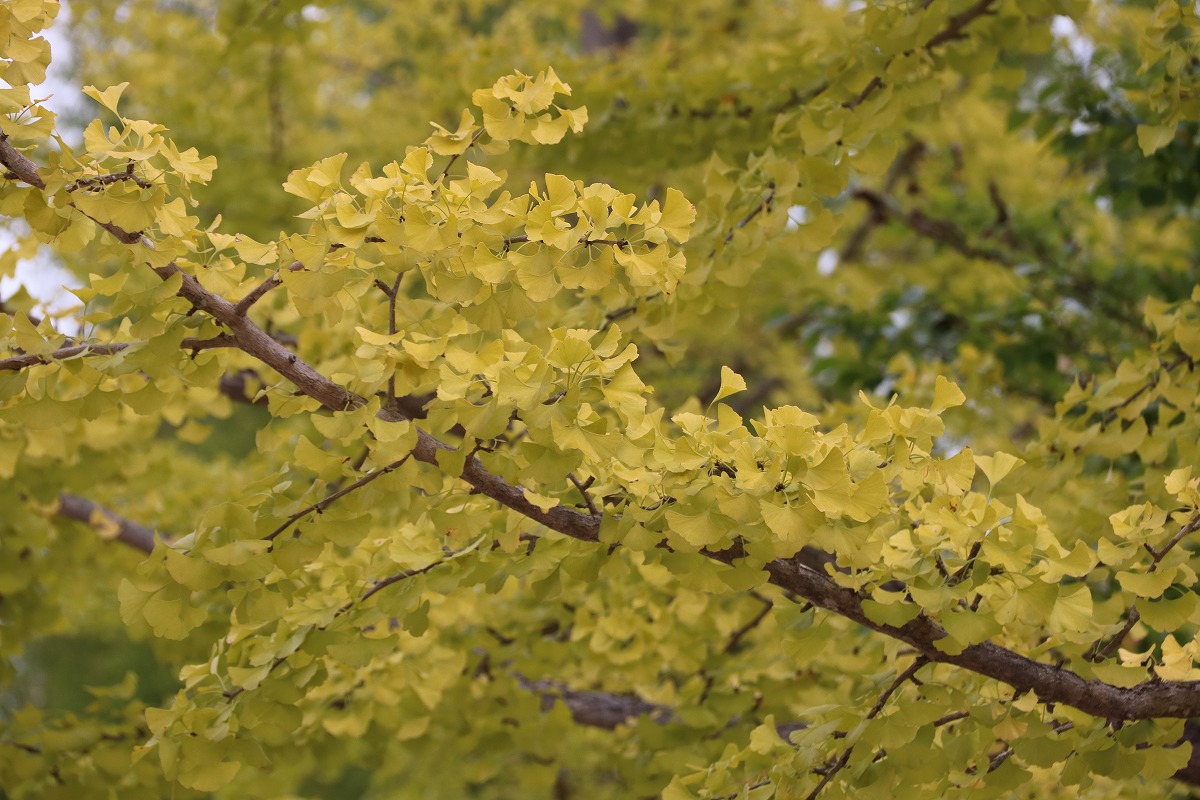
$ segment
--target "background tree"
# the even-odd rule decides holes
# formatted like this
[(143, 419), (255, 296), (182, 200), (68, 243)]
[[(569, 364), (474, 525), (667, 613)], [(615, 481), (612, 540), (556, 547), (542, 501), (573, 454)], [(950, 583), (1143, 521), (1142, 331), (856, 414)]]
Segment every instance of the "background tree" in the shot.
[(97, 120), (57, 120), (39, 100), (56, 1), (0, 1), (0, 206), (17, 238), (0, 271), (46, 247), (80, 278), (78, 313), (46, 316), (23, 290), (4, 298), (0, 327), (0, 670), (0, 788), (9, 797), (971, 797), (1162, 797), (1200, 782), (1190, 718), (1200, 716), (1196, 532), (1200, 531), (1200, 293), (1196, 286), (1200, 24), (1193, 5), (999, 0), (910, 3), (438, 2), (71, 2), (71, 36)]

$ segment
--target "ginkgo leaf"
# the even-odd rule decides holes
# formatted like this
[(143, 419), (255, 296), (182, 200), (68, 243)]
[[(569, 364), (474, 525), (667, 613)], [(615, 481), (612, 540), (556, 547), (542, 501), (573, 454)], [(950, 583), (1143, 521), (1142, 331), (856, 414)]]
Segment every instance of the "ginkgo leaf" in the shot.
[(115, 114), (118, 114), (118, 104), (123, 93), (130, 84), (126, 81), (109, 87), (104, 90), (99, 90), (92, 86), (88, 85), (83, 87), (82, 92)]
[(714, 402), (718, 402), (731, 395), (746, 390), (747, 384), (743, 378), (728, 367), (724, 366), (721, 369), (721, 381), (719, 390), (714, 398)]

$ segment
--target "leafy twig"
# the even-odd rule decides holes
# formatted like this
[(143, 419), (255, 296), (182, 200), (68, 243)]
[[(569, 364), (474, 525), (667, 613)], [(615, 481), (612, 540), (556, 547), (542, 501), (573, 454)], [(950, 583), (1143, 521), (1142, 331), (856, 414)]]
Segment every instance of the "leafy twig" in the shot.
[[(1113, 638), (1102, 649), (1099, 640), (1089, 649), (1091, 661), (1101, 662), (1113, 653), (1123, 642), (1125, 638), (1140, 619), (1140, 613), (1136, 604), (1131, 605), (1126, 615), (1126, 622)], [(1154, 573), (1165, 556), (1190, 534), (1200, 530), (1200, 512), (1196, 512), (1158, 551), (1146, 543), (1145, 548), (1152, 554), (1152, 560), (1147, 572)]]
[(316, 503), (310, 505), (292, 515), (282, 524), (269, 534), (263, 538), (267, 540), (273, 540), (300, 519), (315, 511), (319, 513), (342, 497), (366, 485), (398, 468), (406, 462), (411, 456), (409, 455), (371, 472), (345, 487), (331, 493)]
[(475, 133), (465, 149), (462, 152), (453, 154), (439, 175), (439, 180), (444, 178), (448, 175), (449, 171), (459, 158), (463, 155), (472, 147), (473, 147), (485, 132), (486, 128), (481, 126), (479, 130)]
[[(924, 656), (919, 656), (905, 671), (898, 675), (890, 685), (880, 696), (878, 700), (865, 719), (870, 720), (878, 716), (882, 711), (888, 699), (900, 686), (914, 678), (916, 673), (929, 662)], [(825, 773), (819, 783), (808, 796), (806, 800), (815, 800), (836, 774), (846, 767), (855, 745), (849, 745)]]

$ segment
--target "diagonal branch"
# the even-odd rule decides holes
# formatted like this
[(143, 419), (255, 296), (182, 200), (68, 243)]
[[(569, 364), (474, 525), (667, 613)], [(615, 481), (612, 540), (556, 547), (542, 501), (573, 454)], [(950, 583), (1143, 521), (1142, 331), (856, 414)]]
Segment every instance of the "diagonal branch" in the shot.
[(308, 506), (293, 514), (282, 524), (269, 534), (263, 538), (267, 540), (273, 540), (302, 518), (313, 512), (321, 513), (327, 507), (341, 498), (367, 485), (382, 476), (388, 474), (401, 466), (408, 460), (409, 455), (401, 459), (393, 462), (366, 475), (352, 483), (329, 494), (321, 500)]

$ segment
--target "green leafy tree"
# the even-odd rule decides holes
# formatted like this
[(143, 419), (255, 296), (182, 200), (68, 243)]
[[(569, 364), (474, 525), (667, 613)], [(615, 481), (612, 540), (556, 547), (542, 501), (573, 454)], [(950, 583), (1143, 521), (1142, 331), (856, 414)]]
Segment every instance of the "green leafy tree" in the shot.
[(0, 276), (45, 248), (79, 277), (77, 310), (49, 315), (22, 289), (0, 307), (0, 732), (0, 796), (11, 798), (603, 798), (1166, 797), (1200, 785), (1200, 640), (1200, 225), (1200, 25), (1195, 4), (1060, 0), (560, 2), (72, 0), (68, 28), (94, 119), (58, 120), (41, 99), (55, 0), (0, 0), (0, 207), (13, 237)]

